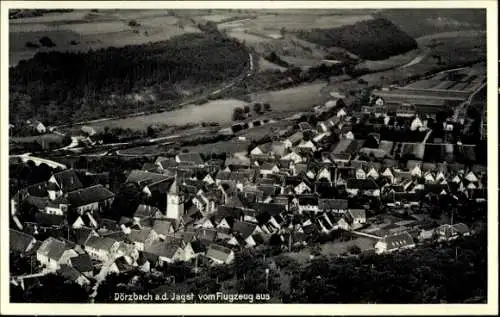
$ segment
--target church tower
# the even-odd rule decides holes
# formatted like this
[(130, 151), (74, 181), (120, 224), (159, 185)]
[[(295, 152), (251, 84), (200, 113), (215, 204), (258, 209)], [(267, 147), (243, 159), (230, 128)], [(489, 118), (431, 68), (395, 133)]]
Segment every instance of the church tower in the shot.
[(176, 178), (170, 187), (167, 196), (167, 208), (166, 217), (172, 219), (176, 219), (178, 222), (184, 214), (184, 197), (180, 191), (177, 182)]

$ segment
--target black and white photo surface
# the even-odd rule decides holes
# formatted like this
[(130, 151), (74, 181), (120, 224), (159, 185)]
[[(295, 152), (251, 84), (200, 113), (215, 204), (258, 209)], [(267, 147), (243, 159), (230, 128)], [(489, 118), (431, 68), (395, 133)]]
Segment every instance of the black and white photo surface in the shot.
[(497, 89), (487, 59), (491, 45), (487, 23), (487, 4), (438, 8), (369, 6), (365, 8), (338, 6), (288, 8), (277, 6), (266, 8), (266, 3), (240, 8), (211, 8), (209, 3), (187, 8), (159, 3), (157, 7), (127, 9), (118, 2), (92, 8), (52, 7), (32, 9), (8, 6), (6, 39), (2, 39), (3, 72), (8, 72), (8, 102), (1, 133), (8, 133), (8, 165), (1, 179), (6, 196), (2, 196), (2, 230), (10, 233), (1, 242), (9, 277), (2, 275), (4, 303), (97, 304), (411, 304), (472, 304), (480, 307), (496, 303), (489, 290), (491, 279), (488, 259), (497, 259), (490, 237), (497, 218), (488, 192), (497, 174), (487, 142), (497, 135), (497, 118), (487, 117), (488, 104), (497, 106), (487, 88)]

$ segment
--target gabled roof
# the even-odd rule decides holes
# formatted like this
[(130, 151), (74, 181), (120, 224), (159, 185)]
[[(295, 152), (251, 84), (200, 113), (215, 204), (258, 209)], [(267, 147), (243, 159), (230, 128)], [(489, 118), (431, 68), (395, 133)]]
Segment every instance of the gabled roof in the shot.
[(156, 184), (168, 181), (172, 180), (171, 179), (171, 177), (162, 174), (149, 172), (138, 170), (132, 170), (128, 176), (126, 182), (127, 183), (134, 183), (142, 187), (146, 186), (150, 186)]
[(299, 142), (303, 139), (303, 133), (299, 131), (295, 133), (287, 138), (287, 140), (291, 142), (293, 144), (295, 144)]
[(239, 234), (245, 239), (254, 233), (255, 230), (257, 226), (256, 224), (235, 220), (233, 224), (232, 231)]
[(318, 202), (318, 206), (320, 210), (336, 210), (334, 209), (342, 210), (346, 210), (348, 207), (348, 201), (345, 199), (322, 199), (320, 198)]
[(199, 153), (180, 153), (182, 154), (178, 154), (177, 157), (178, 158), (180, 162), (187, 162), (192, 163), (196, 165), (200, 165), (204, 163), (204, 162)]
[(42, 242), (41, 246), (40, 247), (37, 251), (38, 254), (42, 254), (50, 259), (57, 261), (58, 261), (66, 250), (69, 249), (64, 241), (51, 237), (49, 237), (49, 238)]
[(299, 205), (305, 206), (307, 205), (318, 206), (319, 204), (319, 200), (317, 196), (313, 195), (301, 195), (299, 196), (298, 197), (298, 201)]
[(164, 219), (154, 219), (153, 222), (153, 230), (159, 234), (166, 235), (164, 234), (168, 234), (173, 226), (172, 222), (168, 220)]
[(459, 234), (469, 233), (470, 231), (469, 227), (466, 225), (462, 223), (456, 223), (458, 224), (454, 224), (453, 227)]
[(142, 218), (146, 218), (153, 217), (160, 211), (157, 207), (143, 204), (140, 204), (137, 208), (134, 214), (134, 217)]
[(387, 250), (392, 250), (407, 246), (414, 245), (414, 241), (411, 235), (407, 232), (403, 232), (398, 234), (386, 237), (382, 240), (387, 244)]
[(69, 192), (83, 188), (83, 185), (78, 177), (77, 173), (73, 170), (72, 169), (68, 169), (54, 174), (53, 176), (57, 182), (60, 189), (64, 192)]
[(148, 238), (150, 235), (153, 229), (145, 227), (139, 230), (131, 230), (131, 231), (128, 237), (131, 241), (136, 242), (144, 243)]
[(365, 190), (373, 190), (378, 189), (378, 187), (376, 183), (371, 179), (348, 179), (347, 182), (346, 187), (349, 188)]
[(65, 264), (62, 264), (58, 270), (57, 269), (57, 273), (66, 279), (73, 282), (77, 281), (79, 277), (83, 274), (76, 269), (75, 268)]
[(199, 253), (203, 253), (206, 252), (206, 248), (200, 241), (197, 240), (189, 242), (195, 254)]
[(9, 229), (9, 248), (16, 251), (20, 252), (24, 252), (28, 251), (28, 248), (36, 239), (32, 236), (23, 232), (11, 229)]
[(93, 229), (84, 227), (82, 228), (74, 229), (72, 233), (72, 241), (80, 245), (84, 245), (87, 240), (92, 236), (94, 232)]
[(93, 270), (93, 266), (92, 261), (89, 255), (85, 253), (84, 253), (70, 259), (72, 267), (73, 267), (80, 272), (89, 272)]
[(113, 246), (117, 241), (109, 237), (99, 237), (93, 236), (89, 238), (85, 244), (85, 247), (90, 247), (95, 249), (100, 250), (110, 251)]
[(73, 206), (81, 206), (86, 205), (91, 203), (103, 201), (114, 197), (114, 193), (109, 190), (101, 185), (97, 185), (85, 188), (70, 192), (67, 194), (69, 203)]
[(200, 228), (196, 229), (196, 235), (197, 239), (202, 240), (206, 240), (213, 241), (216, 239), (217, 235), (217, 231), (213, 229), (203, 228)]
[(229, 256), (232, 252), (232, 250), (226, 247), (216, 244), (210, 244), (208, 247), (206, 255), (209, 258), (217, 260), (222, 262), (226, 262)]
[(144, 252), (171, 259), (175, 254), (180, 247), (179, 245), (165, 242), (164, 241), (160, 241), (160, 242), (153, 243), (152, 245), (146, 248)]

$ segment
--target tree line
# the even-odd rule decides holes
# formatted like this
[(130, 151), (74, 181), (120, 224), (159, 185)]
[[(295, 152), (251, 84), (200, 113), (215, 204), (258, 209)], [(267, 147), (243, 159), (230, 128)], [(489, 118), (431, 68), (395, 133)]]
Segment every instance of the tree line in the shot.
[[(135, 111), (156, 109), (155, 100), (165, 102), (178, 100), (182, 95), (180, 89), (191, 89), (207, 83), (213, 85), (240, 75), (248, 63), (248, 54), (243, 45), (215, 33), (207, 34), (187, 34), (175, 37), (167, 41), (117, 48), (113, 47), (83, 53), (69, 52), (39, 52), (30, 60), (20, 62), (17, 66), (10, 69), (10, 91), (11, 123), (36, 117), (48, 124), (64, 121), (97, 118), (104, 116), (125, 114)], [(119, 97), (128, 95), (130, 98)], [(144, 92), (147, 87), (148, 93)], [(153, 95), (154, 99), (148, 98)]]

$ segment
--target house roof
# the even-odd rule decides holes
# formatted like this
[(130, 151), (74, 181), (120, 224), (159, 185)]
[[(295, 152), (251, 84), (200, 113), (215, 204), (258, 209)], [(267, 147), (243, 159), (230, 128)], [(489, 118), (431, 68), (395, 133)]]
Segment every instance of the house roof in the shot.
[(160, 211), (157, 207), (143, 204), (140, 204), (137, 208), (134, 214), (134, 217), (143, 218), (153, 217)]
[(470, 231), (469, 227), (463, 223), (456, 223), (458, 224), (454, 224), (453, 227), (459, 234), (469, 233)]
[(92, 236), (94, 232), (93, 229), (84, 227), (82, 228), (74, 229), (72, 232), (72, 241), (80, 245), (84, 245), (87, 240)]
[(217, 235), (217, 231), (213, 229), (203, 228), (198, 228), (196, 231), (196, 235), (197, 239), (202, 240), (206, 240), (213, 241), (216, 239)]
[(165, 257), (171, 259), (175, 254), (180, 247), (179, 245), (173, 243), (169, 243), (161, 241), (159, 242), (153, 243), (152, 245), (146, 248), (145, 253), (150, 253), (159, 256)]
[(93, 266), (92, 261), (89, 255), (85, 253), (86, 254), (79, 254), (78, 256), (70, 258), (71, 264), (74, 268), (80, 272), (88, 272), (93, 270)]
[(333, 210), (335, 209), (344, 210), (348, 208), (348, 201), (345, 199), (319, 199), (318, 204), (319, 209), (322, 210)]
[(166, 234), (170, 233), (171, 229), (172, 227), (173, 229), (173, 225), (171, 221), (163, 219), (154, 219), (153, 222), (153, 230), (159, 234), (165, 235)]
[(101, 185), (96, 185), (89, 187), (85, 188), (74, 191), (68, 193), (68, 200), (71, 205), (76, 206), (81, 206), (86, 205), (91, 203), (103, 201), (114, 197), (114, 193), (109, 190)]
[(77, 173), (73, 170), (72, 169), (68, 169), (54, 174), (53, 176), (57, 182), (60, 188), (63, 192), (69, 192), (83, 188), (83, 185), (78, 177)]
[(235, 220), (232, 227), (232, 231), (239, 234), (244, 238), (246, 239), (248, 237), (253, 234), (257, 226), (256, 224)]
[(206, 255), (208, 257), (219, 261), (226, 262), (229, 256), (232, 252), (232, 250), (226, 247), (216, 244), (210, 244), (208, 247)]
[(65, 218), (64, 216), (48, 214), (44, 213), (37, 213), (35, 216), (35, 222), (40, 226), (62, 226), (65, 222)]
[(271, 216), (280, 214), (281, 213), (286, 211), (286, 209), (284, 205), (275, 203), (254, 203), (253, 205), (252, 203), (252, 208), (261, 214), (264, 213), (271, 215)]
[(299, 131), (287, 138), (288, 142), (289, 141), (293, 144), (295, 144), (299, 142), (303, 139), (303, 133)]
[(144, 243), (150, 235), (153, 229), (145, 227), (138, 230), (131, 230), (129, 235), (128, 237), (131, 241), (135, 242), (139, 242)]
[(16, 251), (20, 252), (24, 252), (28, 251), (28, 248), (36, 239), (32, 236), (23, 232), (11, 229), (9, 229), (9, 248)]
[(270, 162), (266, 162), (260, 166), (260, 170), (264, 170), (269, 171), (273, 169), (275, 166), (276, 168), (276, 164)]
[(411, 235), (407, 232), (403, 232), (398, 234), (390, 236), (385, 237), (383, 240), (387, 245), (387, 250), (392, 250), (411, 245), (415, 244), (414, 243), (414, 241)]
[(162, 174), (149, 172), (138, 170), (132, 170), (129, 174), (126, 180), (126, 183), (134, 183), (142, 187), (144, 186), (148, 186), (168, 181), (172, 180), (171, 179), (171, 177)]
[(61, 240), (56, 239), (52, 237), (49, 237), (49, 238), (42, 242), (42, 244), (38, 250), (37, 253), (42, 254), (49, 258), (54, 260), (57, 261), (60, 259), (63, 254), (68, 248), (65, 242)]
[(366, 211), (363, 209), (351, 209), (347, 212), (355, 219), (362, 219), (366, 218)]
[(378, 187), (376, 183), (371, 179), (348, 179), (347, 182), (347, 188), (359, 189), (364, 190), (373, 190), (378, 189)]
[(305, 206), (307, 205), (318, 206), (319, 204), (319, 200), (317, 196), (311, 195), (302, 195), (298, 197), (298, 201), (299, 205)]
[(39, 197), (30, 195), (29, 194), (25, 200), (25, 202), (35, 207), (40, 210), (44, 209), (49, 204), (49, 200), (48, 197)]
[(205, 253), (206, 251), (206, 247), (198, 240), (193, 241), (189, 242), (193, 251), (195, 254), (200, 253)]
[(204, 163), (204, 162), (199, 153), (180, 153), (182, 154), (178, 154), (177, 157), (178, 158), (180, 162), (187, 162), (192, 163), (196, 165), (200, 165)]
[(74, 282), (83, 275), (77, 270), (75, 268), (65, 264), (62, 264), (58, 270), (57, 273), (66, 279)]
[(117, 241), (109, 237), (99, 237), (93, 236), (89, 238), (85, 244), (85, 247), (90, 247), (99, 250), (111, 251), (110, 250)]

